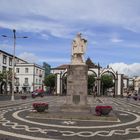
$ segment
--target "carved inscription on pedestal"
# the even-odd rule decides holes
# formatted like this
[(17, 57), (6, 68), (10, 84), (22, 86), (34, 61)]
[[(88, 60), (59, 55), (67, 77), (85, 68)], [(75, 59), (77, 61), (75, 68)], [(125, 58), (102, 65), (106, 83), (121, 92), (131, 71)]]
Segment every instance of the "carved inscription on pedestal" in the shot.
[(80, 95), (73, 95), (73, 103), (76, 104), (76, 105), (80, 103)]

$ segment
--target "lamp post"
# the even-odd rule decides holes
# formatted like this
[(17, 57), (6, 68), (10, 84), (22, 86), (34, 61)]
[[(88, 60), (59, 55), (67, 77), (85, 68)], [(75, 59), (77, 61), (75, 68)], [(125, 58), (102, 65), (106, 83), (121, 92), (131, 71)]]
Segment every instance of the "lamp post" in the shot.
[(13, 29), (13, 36), (9, 36), (3, 35), (1, 36), (4, 37), (13, 38), (14, 44), (13, 48), (14, 46), (13, 51), (13, 65), (12, 78), (12, 90), (11, 101), (14, 101), (15, 100), (14, 93), (15, 77), (15, 67), (16, 63), (15, 58), (15, 54), (16, 42), (16, 38), (29, 38), (25, 36), (18, 37), (20, 36), (16, 36), (16, 31), (17, 30)]

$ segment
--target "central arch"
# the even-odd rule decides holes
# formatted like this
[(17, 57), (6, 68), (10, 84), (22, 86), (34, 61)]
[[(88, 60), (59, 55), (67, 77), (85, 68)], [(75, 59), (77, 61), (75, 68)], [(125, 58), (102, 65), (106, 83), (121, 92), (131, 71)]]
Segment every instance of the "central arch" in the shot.
[(115, 71), (111, 68), (106, 68), (102, 70), (100, 74), (100, 79), (101, 79), (103, 75), (108, 75), (112, 77), (113, 79), (114, 86), (106, 91), (106, 92), (105, 94), (104, 87), (102, 81), (99, 82), (101, 82), (100, 85), (101, 93), (99, 94), (104, 95), (108, 95), (106, 96), (110, 95), (114, 97), (115, 97), (116, 94), (117, 96), (117, 73), (115, 73)]
[[(93, 75), (95, 81), (94, 82), (93, 86), (88, 83), (88, 93), (89, 95), (93, 94), (95, 97), (97, 94), (97, 87), (98, 87), (97, 83), (98, 85), (97, 80), (98, 76), (96, 71), (92, 69), (89, 69), (88, 72), (88, 78), (90, 78), (90, 75)], [(92, 78), (92, 77), (91, 76), (91, 78)], [(92, 81), (93, 83), (93, 80)], [(89, 81), (88, 80), (88, 82), (89, 82)]]

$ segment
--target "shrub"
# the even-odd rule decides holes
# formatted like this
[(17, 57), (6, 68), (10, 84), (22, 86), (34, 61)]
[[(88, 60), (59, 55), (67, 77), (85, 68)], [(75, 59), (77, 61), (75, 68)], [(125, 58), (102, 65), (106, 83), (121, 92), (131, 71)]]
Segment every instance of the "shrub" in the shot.
[(47, 108), (48, 110), (48, 104), (46, 103), (33, 103), (33, 108), (38, 112), (44, 112)]
[(26, 95), (22, 95), (21, 98), (22, 99), (24, 100), (28, 97)]
[(106, 115), (108, 115), (112, 109), (112, 106), (96, 106), (95, 111), (97, 116)]

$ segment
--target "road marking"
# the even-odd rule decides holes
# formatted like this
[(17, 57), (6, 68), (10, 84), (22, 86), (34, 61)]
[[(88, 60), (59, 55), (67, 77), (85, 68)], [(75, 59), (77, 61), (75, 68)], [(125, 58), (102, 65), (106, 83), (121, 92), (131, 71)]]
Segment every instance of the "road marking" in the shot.
[[(121, 135), (121, 136), (134, 133), (134, 134), (137, 133), (139, 134), (140, 132), (140, 126), (135, 127), (137, 128), (128, 128), (121, 130), (117, 129), (119, 130), (102, 131), (95, 131), (97, 132), (87, 131), (76, 132), (68, 131), (60, 131), (62, 134), (62, 136), (73, 136), (88, 137), (92, 137), (96, 135), (98, 136), (105, 137), (109, 137), (113, 135), (113, 134), (116, 135)], [(5, 132), (4, 135), (7, 135), (6, 133), (10, 133), (8, 134), (9, 136), (18, 137), (20, 136), (18, 135), (22, 136), (25, 136), (26, 138), (27, 139), (36, 140), (40, 139), (38, 140), (51, 140), (53, 139), (43, 138), (39, 138), (35, 137), (35, 138), (31, 136), (28, 136), (20, 134), (13, 133), (4, 131)], [(38, 131), (39, 133), (40, 129), (36, 127), (30, 127), (30, 128), (28, 127), (30, 132), (36, 132)], [(139, 120), (140, 122), (140, 116), (138, 117), (137, 116), (139, 115), (125, 111), (122, 112), (126, 112), (124, 114), (127, 112), (129, 114), (136, 116), (136, 119), (135, 122), (138, 118)], [(11, 127), (14, 129), (20, 129), (20, 127), (21, 125), (18, 125), (19, 127), (15, 128), (17, 127), (14, 128), (14, 126)], [(130, 139), (133, 140), (140, 140), (138, 139)], [(47, 130), (45, 131), (45, 129), (42, 131), (46, 132), (47, 132)], [(57, 132), (59, 131), (55, 130), (53, 131)], [(25, 109), (24, 110), (20, 110), (20, 111), (24, 111)], [(23, 138), (25, 137), (21, 137), (19, 138)], [(11, 124), (12, 126), (12, 121)], [(97, 128), (96, 125), (95, 127)], [(1, 130), (0, 133), (1, 135)], [(27, 108), (26, 110), (28, 110)], [(70, 128), (69, 126), (68, 128)], [(106, 126), (105, 127), (106, 129)], [(13, 134), (15, 135), (12, 135)]]
[[(29, 139), (29, 140), (56, 140), (56, 139), (50, 139), (50, 138), (33, 137), (33, 136), (27, 136), (27, 135), (23, 135), (23, 134), (17, 134), (17, 133), (7, 132), (7, 131), (0, 130), (0, 134), (3, 134), (3, 135), (8, 135), (8, 136), (16, 137), (16, 138), (25, 138), (25, 139)], [(57, 140), (58, 140), (58, 139)]]
[(62, 124), (73, 125), (77, 122), (71, 121), (63, 121)]
[(104, 126), (106, 125), (102, 126), (67, 126), (52, 124), (46, 124), (32, 121), (22, 118), (19, 116), (18, 115), (19, 113), (23, 111), (27, 110), (29, 109), (22, 109), (24, 110), (20, 110), (13, 113), (12, 115), (15, 119), (28, 123), (35, 124), (39, 125), (52, 127), (63, 128), (67, 128), (82, 129), (97, 128), (111, 128), (115, 127), (124, 126), (132, 124), (139, 122), (140, 122), (140, 116), (136, 114), (130, 112), (124, 111), (122, 111), (122, 112), (130, 114), (136, 117), (136, 119), (130, 122), (123, 123), (119, 124), (109, 125)]
[(128, 116), (128, 114), (122, 113), (118, 115), (127, 116)]

